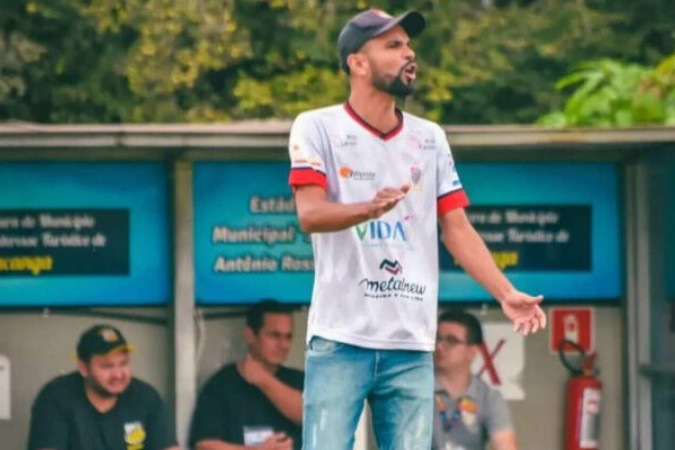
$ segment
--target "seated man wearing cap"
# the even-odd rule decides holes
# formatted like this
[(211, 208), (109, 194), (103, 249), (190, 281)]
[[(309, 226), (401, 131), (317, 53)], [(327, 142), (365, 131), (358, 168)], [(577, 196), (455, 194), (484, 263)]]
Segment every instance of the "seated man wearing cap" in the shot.
[(174, 433), (169, 424), (167, 412), (160, 395), (149, 384), (132, 377), (129, 355), (131, 348), (119, 330), (109, 325), (97, 325), (82, 333), (77, 348), (77, 371), (53, 379), (41, 390), (32, 408), (28, 450), (178, 450)]

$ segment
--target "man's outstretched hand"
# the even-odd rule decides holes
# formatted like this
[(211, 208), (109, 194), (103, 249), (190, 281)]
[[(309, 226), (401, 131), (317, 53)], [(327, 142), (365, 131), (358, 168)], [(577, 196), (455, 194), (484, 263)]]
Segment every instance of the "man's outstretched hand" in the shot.
[(514, 324), (514, 330), (524, 336), (528, 335), (546, 327), (546, 315), (539, 305), (543, 301), (543, 296), (541, 295), (535, 297), (518, 291), (514, 291), (501, 300), (501, 306), (504, 313)]

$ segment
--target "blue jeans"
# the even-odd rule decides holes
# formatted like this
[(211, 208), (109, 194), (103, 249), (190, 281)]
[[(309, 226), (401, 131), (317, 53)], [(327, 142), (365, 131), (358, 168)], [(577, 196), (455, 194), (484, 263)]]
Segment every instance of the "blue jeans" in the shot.
[(433, 361), (431, 352), (395, 350), (376, 350), (354, 346), (313, 336), (308, 346), (306, 357), (304, 395), (303, 450), (353, 450), (355, 431), (366, 399), (372, 411), (373, 427), (379, 450), (425, 450), (431, 448), (433, 405)]

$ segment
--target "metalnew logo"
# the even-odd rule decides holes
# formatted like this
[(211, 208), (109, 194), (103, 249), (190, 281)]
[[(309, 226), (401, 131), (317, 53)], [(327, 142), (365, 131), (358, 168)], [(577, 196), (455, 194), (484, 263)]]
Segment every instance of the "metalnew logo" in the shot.
[(397, 275), (403, 271), (403, 269), (401, 265), (397, 260), (393, 261), (386, 259), (384, 259), (381, 263), (379, 267), (379, 268), (384, 270), (394, 275)]
[(378, 298), (382, 299), (389, 298), (419, 301), (424, 301), (424, 297), (427, 287), (423, 284), (412, 282), (403, 277), (396, 277), (403, 272), (403, 268), (398, 260), (393, 260), (383, 259), (378, 268), (392, 275), (391, 277), (384, 279), (377, 279), (363, 278), (358, 284), (364, 288), (364, 296), (371, 298)]

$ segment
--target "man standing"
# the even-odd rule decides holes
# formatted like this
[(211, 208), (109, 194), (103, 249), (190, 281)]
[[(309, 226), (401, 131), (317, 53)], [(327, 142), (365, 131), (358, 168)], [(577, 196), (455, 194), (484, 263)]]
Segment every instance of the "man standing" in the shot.
[(442, 228), (442, 240), (459, 264), (500, 303), (504, 312), (524, 335), (545, 326), (545, 316), (539, 306), (542, 299), (518, 292), (496, 266), (486, 246), (463, 212), (469, 201), (460, 182), (444, 131), (438, 125), (399, 110), (395, 101), (412, 93), (418, 69), (410, 40), (425, 29), (425, 18), (412, 10), (396, 18), (374, 8), (354, 16), (341, 31), (338, 41), (341, 68), (349, 75), (351, 90), (346, 103), (299, 114), (292, 127), (289, 145), (291, 168), (289, 182), (294, 191), (298, 217), (303, 230), (311, 234), (315, 260), (315, 281), (309, 317), (304, 404), (304, 443), (306, 450), (351, 450), (356, 426), (365, 400), (369, 401), (373, 415), (374, 432), (380, 448), (417, 450), (431, 447), (433, 376), (432, 352), (435, 345), (438, 278), (438, 222)]
[(433, 450), (484, 450), (488, 441), (494, 450), (517, 450), (516, 439), (507, 405), (500, 392), (491, 388), (483, 381), (471, 374), (471, 366), (483, 341), (482, 328), (478, 318), (464, 311), (458, 310), (445, 312), (439, 316), (436, 348), (434, 356), (435, 364), (434, 420), (433, 433)]
[(248, 312), (244, 335), (248, 348), (248, 353), (242, 361), (225, 366), (208, 380), (199, 396), (192, 422), (190, 441), (195, 450), (238, 450), (248, 449), (271, 450), (297, 450), (301, 448), (301, 440), (303, 372), (282, 366), (287, 357), (291, 344), (293, 324), (291, 311), (287, 306), (272, 300), (265, 300), (253, 306)]
[(169, 424), (167, 411), (157, 391), (148, 384), (132, 376), (129, 354), (131, 348), (119, 330), (109, 325), (96, 325), (82, 333), (77, 348), (77, 372), (57, 377), (46, 385), (39, 394), (32, 409), (28, 450), (178, 450), (174, 433)]

